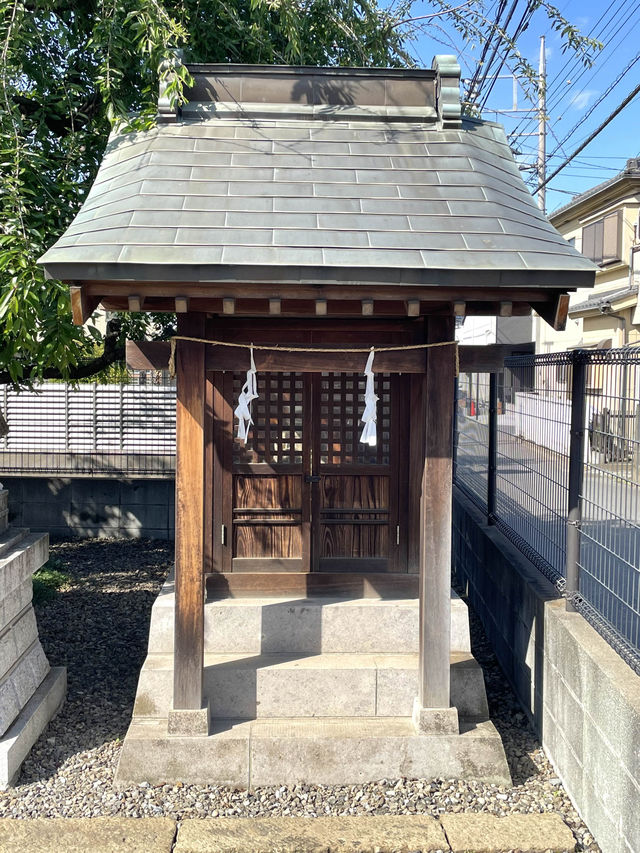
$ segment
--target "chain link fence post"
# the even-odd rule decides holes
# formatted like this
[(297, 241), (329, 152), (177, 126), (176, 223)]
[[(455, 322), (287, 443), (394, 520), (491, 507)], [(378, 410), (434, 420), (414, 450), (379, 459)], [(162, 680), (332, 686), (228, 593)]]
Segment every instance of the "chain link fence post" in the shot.
[(587, 353), (582, 350), (576, 350), (571, 353), (572, 367), (570, 443), (569, 457), (568, 502), (566, 541), (566, 610), (573, 612), (577, 610), (575, 600), (580, 591), (580, 542), (581, 510), (581, 497), (583, 489), (584, 465), (584, 451)]
[(497, 372), (491, 372), (489, 378), (489, 410), (488, 433), (488, 470), (487, 493), (487, 522), (491, 525), (496, 523), (497, 470), (498, 404), (497, 381), (498, 377)]

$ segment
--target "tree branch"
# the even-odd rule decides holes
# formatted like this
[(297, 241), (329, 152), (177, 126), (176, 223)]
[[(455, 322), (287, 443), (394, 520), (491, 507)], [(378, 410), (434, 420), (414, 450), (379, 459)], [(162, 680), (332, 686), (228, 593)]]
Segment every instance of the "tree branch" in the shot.
[[(98, 93), (94, 92), (75, 110), (73, 116), (45, 113), (44, 122), (50, 131), (58, 137), (64, 137), (74, 129), (84, 128), (94, 116), (100, 112), (101, 106), (101, 100)], [(29, 118), (34, 116), (45, 108), (45, 104), (19, 94), (15, 94), (12, 99), (24, 117)]]
[[(37, 371), (36, 365), (24, 365), (24, 373), (20, 384), (27, 384), (38, 379), (56, 379), (73, 381), (88, 378), (106, 369), (114, 363), (125, 359), (125, 345), (119, 341), (122, 328), (122, 321), (116, 317), (108, 322), (104, 342), (103, 354), (86, 362), (77, 364), (64, 373), (57, 368), (47, 368), (41, 372)], [(14, 384), (8, 371), (0, 371), (0, 384)]]

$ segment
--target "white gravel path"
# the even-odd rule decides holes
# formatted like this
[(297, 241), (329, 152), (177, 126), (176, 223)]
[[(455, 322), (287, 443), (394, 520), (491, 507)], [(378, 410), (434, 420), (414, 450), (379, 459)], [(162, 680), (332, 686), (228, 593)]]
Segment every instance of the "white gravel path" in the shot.
[(26, 760), (17, 786), (0, 794), (0, 817), (167, 816), (172, 818), (269, 815), (430, 814), (476, 811), (499, 814), (558, 812), (573, 831), (580, 851), (600, 851), (585, 825), (578, 816), (500, 670), (476, 618), (471, 613), (472, 647), (485, 672), (491, 716), (502, 736), (513, 779), (512, 787), (442, 779), (431, 781), (384, 780), (361, 786), (302, 786), (258, 789), (251, 793), (216, 786), (142, 785), (116, 792), (112, 784), (121, 744), (130, 719), (138, 675), (145, 654), (150, 610), (172, 560), (173, 545), (157, 541), (91, 540), (53, 545), (51, 553), (62, 561), (73, 582), (52, 601), (36, 608), (41, 639), (51, 664), (68, 666), (69, 696), (59, 716), (51, 723)]

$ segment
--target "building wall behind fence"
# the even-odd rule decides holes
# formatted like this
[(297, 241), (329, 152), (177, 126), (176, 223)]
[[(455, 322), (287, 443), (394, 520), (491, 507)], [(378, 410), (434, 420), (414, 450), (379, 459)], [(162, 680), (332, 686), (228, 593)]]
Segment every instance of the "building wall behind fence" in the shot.
[(139, 479), (72, 477), (2, 477), (2, 482), (9, 491), (9, 516), (11, 524), (29, 528), (34, 531), (48, 531), (53, 539), (77, 537), (174, 539), (174, 501), (175, 483), (173, 479)]
[(640, 678), (578, 613), (568, 613), (554, 586), (494, 527), (488, 526), (478, 508), (458, 489), (454, 489), (454, 571), (479, 616), (500, 663), (541, 738), (545, 750), (572, 799), (604, 853), (636, 853), (640, 848)]

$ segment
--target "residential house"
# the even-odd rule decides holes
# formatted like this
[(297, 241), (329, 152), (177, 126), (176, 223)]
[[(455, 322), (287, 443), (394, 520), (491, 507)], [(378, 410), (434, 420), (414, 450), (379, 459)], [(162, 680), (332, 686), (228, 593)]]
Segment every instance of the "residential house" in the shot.
[(584, 192), (550, 215), (550, 221), (567, 241), (599, 266), (594, 290), (580, 289), (570, 295), (569, 319), (565, 331), (556, 332), (538, 318), (535, 323), (536, 333), (536, 351), (541, 353), (578, 347), (593, 348), (614, 348), (640, 343), (640, 311), (638, 304), (639, 261), (634, 259), (640, 248), (639, 220), (640, 208), (640, 158), (628, 159), (624, 170), (612, 178)]

